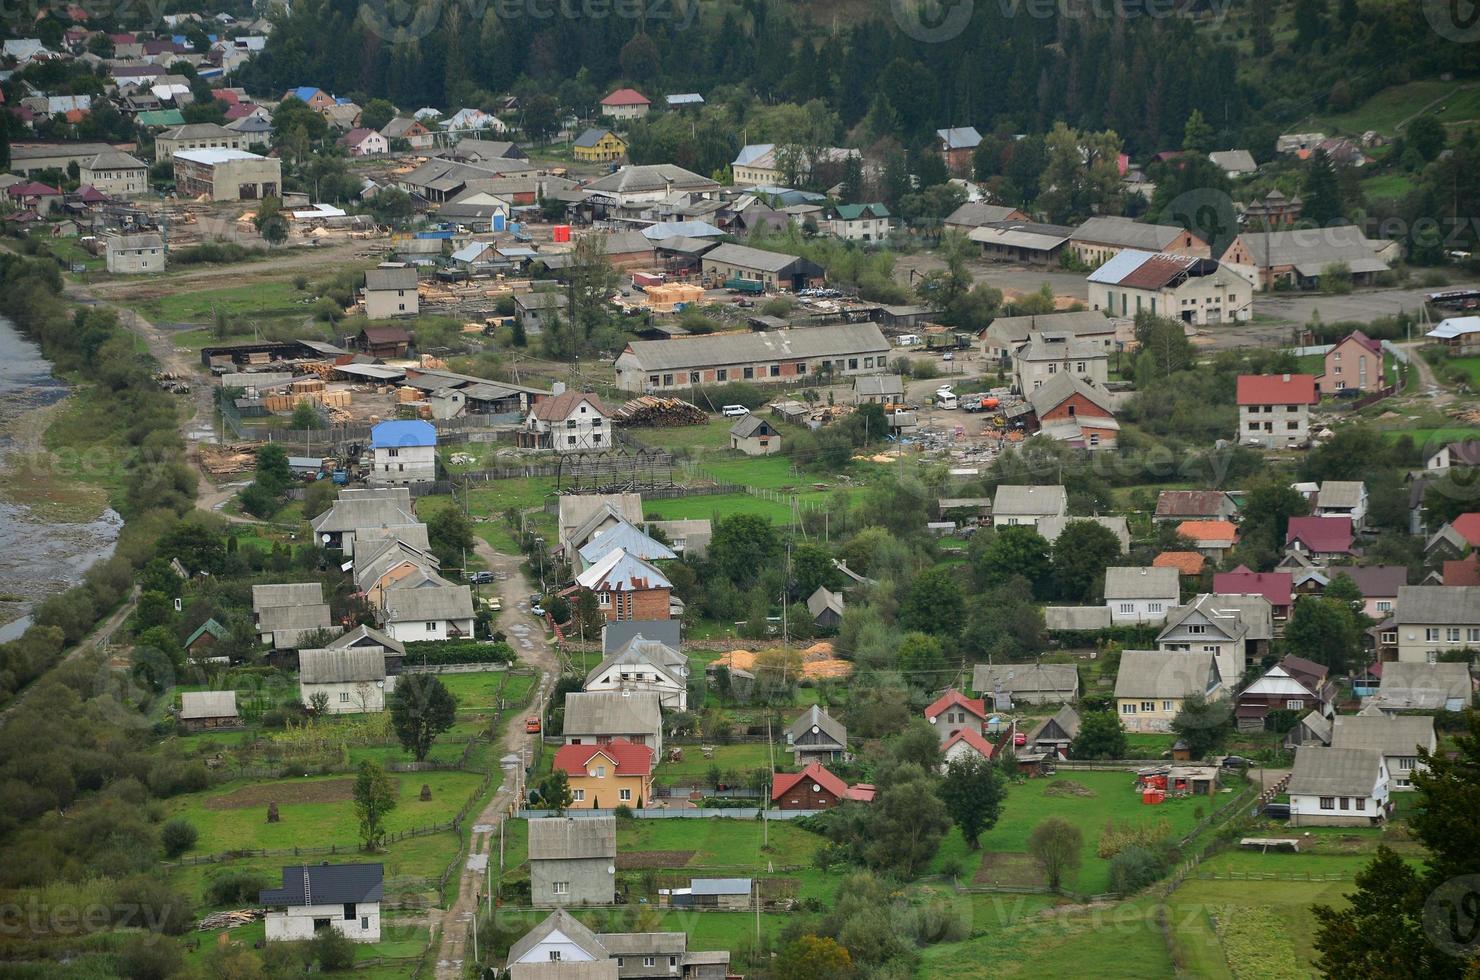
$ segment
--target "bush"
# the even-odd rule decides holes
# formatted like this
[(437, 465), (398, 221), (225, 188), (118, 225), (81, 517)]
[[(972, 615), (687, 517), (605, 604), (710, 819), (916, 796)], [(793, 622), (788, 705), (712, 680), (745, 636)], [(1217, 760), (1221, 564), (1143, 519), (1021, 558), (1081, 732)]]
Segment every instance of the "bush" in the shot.
[(311, 942), (314, 958), (324, 972), (336, 972), (352, 968), (355, 956), (355, 943), (338, 930), (331, 927), (318, 930)]
[(160, 838), (166, 856), (172, 858), (177, 857), (194, 846), (198, 838), (198, 831), (191, 823), (182, 818), (175, 818), (166, 822), (161, 829)]
[(133, 980), (164, 980), (179, 973), (184, 965), (182, 955), (177, 944), (173, 941), (150, 932), (130, 937), (120, 949), (115, 960), (115, 966), (120, 976)]
[(205, 890), (206, 903), (212, 906), (219, 906), (257, 903), (260, 891), (273, 886), (273, 882), (264, 875), (257, 872), (243, 869), (231, 869), (208, 881)]
[(760, 386), (742, 381), (717, 385), (700, 387), (693, 391), (691, 402), (707, 410), (717, 410), (726, 404), (738, 404), (754, 410), (767, 403), (772, 395)]
[(117, 900), (113, 907), (114, 925), (157, 931), (170, 935), (180, 935), (194, 926), (192, 904), (186, 896), (173, 890), (167, 883), (145, 875), (138, 875), (124, 880), (119, 886)]
[(266, 254), (262, 249), (246, 247), (236, 243), (220, 242), (204, 242), (199, 245), (191, 247), (171, 250), (168, 261), (170, 265), (221, 264), (228, 264), (240, 262), (252, 257), (260, 256)]
[(1132, 845), (1122, 850), (1111, 859), (1109, 871), (1111, 890), (1121, 896), (1129, 895), (1157, 881), (1165, 875), (1169, 866), (1168, 856), (1165, 852), (1139, 845)]
[(434, 666), (474, 663), (513, 663), (516, 658), (512, 649), (507, 643), (500, 642), (490, 643), (468, 640), (458, 641), (414, 641), (406, 644), (406, 662)]

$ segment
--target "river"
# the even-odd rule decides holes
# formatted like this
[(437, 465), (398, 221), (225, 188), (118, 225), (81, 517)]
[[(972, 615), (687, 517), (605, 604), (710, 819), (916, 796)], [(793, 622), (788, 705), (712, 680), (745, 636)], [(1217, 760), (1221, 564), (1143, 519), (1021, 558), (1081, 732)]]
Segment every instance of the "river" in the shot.
[[(29, 610), (36, 602), (77, 583), (88, 566), (111, 553), (122, 525), (121, 517), (110, 508), (88, 523), (64, 523), (43, 519), (29, 507), (0, 499), (0, 622), (0, 642), (16, 638), (29, 624)], [(47, 423), (48, 409), (67, 396), (69, 387), (57, 377), (37, 345), (20, 333), (12, 322), (0, 316), (0, 483), (12, 478), (17, 467), (25, 464), (21, 453), (40, 442), (37, 428)]]

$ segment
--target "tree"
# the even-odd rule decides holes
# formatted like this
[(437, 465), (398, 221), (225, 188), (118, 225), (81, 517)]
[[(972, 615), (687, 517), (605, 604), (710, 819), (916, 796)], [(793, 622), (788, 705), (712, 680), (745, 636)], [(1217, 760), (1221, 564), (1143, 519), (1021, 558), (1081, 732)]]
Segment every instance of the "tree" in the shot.
[(938, 687), (946, 667), (946, 658), (939, 639), (921, 632), (912, 632), (905, 635), (901, 641), (898, 654), (900, 670), (911, 684), (929, 691)]
[(388, 100), (381, 98), (375, 98), (366, 102), (361, 111), (360, 126), (376, 130), (382, 130), (395, 116), (395, 108)]
[(522, 112), (522, 121), (526, 134), (536, 143), (545, 142), (559, 128), (559, 105), (556, 99), (546, 94), (538, 94), (524, 101)]
[(950, 569), (937, 567), (928, 569), (917, 576), (909, 588), (900, 606), (899, 621), (903, 628), (933, 635), (953, 637), (959, 635), (966, 622), (965, 596), (958, 581), (957, 573)]
[(662, 66), (661, 54), (656, 43), (651, 36), (644, 32), (638, 32), (620, 50), (618, 58), (623, 74), (628, 78), (641, 82), (651, 80), (657, 76)]
[(972, 539), (968, 552), (974, 579), (979, 588), (986, 589), (1000, 585), (1016, 575), (1035, 585), (1050, 582), (1051, 573), (1050, 544), (1030, 525), (1016, 525), (980, 532)]
[(176, 858), (194, 846), (198, 838), (198, 832), (194, 825), (182, 818), (173, 818), (162, 825), (160, 835), (161, 843), (167, 858)]
[(273, 247), (287, 240), (288, 234), (288, 224), (281, 212), (281, 202), (279, 198), (270, 196), (262, 199), (252, 220), (260, 235)]
[(255, 482), (267, 492), (275, 496), (281, 496), (288, 488), (293, 480), (286, 451), (280, 443), (269, 443), (257, 450), (255, 468)]
[(1137, 383), (1143, 387), (1153, 380), (1167, 377), (1194, 366), (1196, 354), (1181, 322), (1168, 318), (1154, 316), (1148, 311), (1136, 315), (1134, 328), (1139, 353), (1136, 362)]
[(791, 555), (791, 572), (797, 595), (803, 600), (809, 597), (820, 587), (835, 588), (842, 574), (834, 566), (831, 552), (822, 545), (809, 542), (804, 542), (794, 546)]
[(1424, 113), (1408, 123), (1403, 133), (1406, 143), (1417, 151), (1420, 157), (1426, 162), (1432, 162), (1446, 146), (1448, 139), (1447, 131), (1443, 123), (1433, 115)]
[(560, 815), (573, 804), (573, 796), (569, 784), (568, 774), (562, 769), (554, 769), (538, 783), (538, 793), (542, 806)]
[(980, 834), (996, 825), (1006, 793), (1006, 786), (999, 766), (976, 755), (970, 755), (952, 760), (949, 764), (940, 791), (948, 812), (973, 850), (978, 849)]
[(774, 566), (781, 553), (781, 545), (774, 526), (767, 518), (752, 514), (736, 514), (721, 518), (714, 523), (708, 551), (708, 561), (717, 572), (734, 584), (743, 586), (753, 583), (764, 569)]
[(849, 951), (832, 938), (809, 935), (799, 937), (784, 948), (774, 962), (773, 975), (791, 980), (845, 980), (853, 975), (854, 971)]
[(1127, 755), (1127, 742), (1124, 729), (1118, 716), (1112, 711), (1085, 711), (1081, 718), (1080, 731), (1070, 744), (1070, 756), (1075, 759), (1124, 759)]
[(1327, 0), (1296, 0), (1294, 7), (1294, 21), (1296, 29), (1295, 46), (1297, 50), (1307, 50), (1326, 35)]
[(405, 750), (412, 753), (417, 762), (424, 761), (436, 737), (452, 727), (456, 720), (457, 700), (435, 674), (404, 674), (398, 679), (391, 697), (390, 708), (392, 727)]
[(353, 791), (354, 809), (359, 822), (359, 832), (365, 850), (373, 852), (383, 841), (386, 834), (385, 819), (396, 806), (395, 787), (384, 769), (374, 761), (366, 760), (360, 763)]
[(356, 954), (356, 943), (338, 929), (330, 927), (317, 930), (310, 942), (313, 957), (323, 972), (330, 973), (348, 970), (352, 967)]
[(1318, 597), (1305, 597), (1295, 604), (1285, 631), (1284, 642), (1289, 651), (1328, 667), (1333, 675), (1346, 673), (1350, 666), (1351, 658), (1360, 651), (1360, 630), (1352, 607), (1342, 599), (1322, 596)]
[(894, 768), (867, 810), (867, 840), (862, 849), (865, 860), (874, 869), (893, 871), (906, 879), (916, 877), (935, 855), (941, 840), (952, 824), (945, 805), (935, 791), (936, 778), (917, 765), (907, 764)]
[(1320, 225), (1330, 224), (1342, 215), (1343, 209), (1338, 176), (1334, 164), (1323, 149), (1317, 148), (1312, 154), (1306, 168), (1306, 182), (1302, 218)]
[(1305, 497), (1289, 485), (1288, 481), (1275, 478), (1265, 478), (1246, 488), (1241, 534), (1242, 539), (1247, 542), (1252, 538), (1261, 539), (1269, 551), (1276, 551), (1284, 546), (1290, 517), (1306, 515), (1309, 510), (1309, 503)]
[(1083, 839), (1079, 829), (1061, 818), (1051, 817), (1039, 823), (1030, 834), (1027, 843), (1029, 853), (1039, 865), (1048, 879), (1049, 888), (1054, 891), (1059, 890), (1065, 878), (1077, 870), (1081, 862)]
[(473, 549), (475, 544), (471, 523), (457, 506), (449, 506), (438, 510), (427, 522), (427, 531), (430, 548), (444, 566), (463, 567), (466, 552)]
[(1209, 701), (1201, 693), (1195, 693), (1183, 699), (1181, 708), (1171, 723), (1171, 730), (1185, 743), (1192, 758), (1203, 759), (1220, 749), (1233, 729), (1233, 717), (1229, 699)]
[(321, 417), (311, 401), (305, 398), (299, 401), (295, 407), (290, 423), (290, 427), (295, 430), (312, 430), (322, 428)]
[(1055, 584), (1060, 598), (1075, 602), (1098, 603), (1103, 599), (1105, 569), (1121, 555), (1120, 541), (1113, 532), (1097, 522), (1086, 520), (1071, 520), (1065, 526), (1053, 546), (1052, 566)]
[(1185, 125), (1182, 146), (1183, 150), (1202, 155), (1212, 149), (1213, 134), (1211, 126), (1205, 120), (1200, 110), (1194, 108), (1189, 115)]

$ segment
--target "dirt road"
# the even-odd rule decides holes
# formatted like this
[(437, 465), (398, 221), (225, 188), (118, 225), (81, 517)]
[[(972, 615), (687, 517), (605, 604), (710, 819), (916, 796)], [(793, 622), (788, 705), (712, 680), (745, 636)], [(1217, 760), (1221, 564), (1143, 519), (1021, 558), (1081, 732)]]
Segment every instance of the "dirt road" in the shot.
[[(109, 637), (120, 628), (125, 620), (134, 610), (139, 594), (137, 586), (116, 611), (98, 624), (63, 656), (57, 665), (74, 660), (86, 653), (101, 648)], [(23, 703), (38, 685), (33, 681), (17, 693), (10, 703), (0, 710), (0, 723), (4, 722), (19, 705)]]
[[(499, 620), (522, 665), (540, 670), (541, 678), (530, 710), (518, 712), (507, 719), (500, 745), (502, 754), (532, 752), (535, 738), (524, 731), (527, 715), (542, 715), (560, 667), (558, 656), (547, 639), (544, 622), (530, 614), (528, 598), (532, 591), (517, 558), (496, 552), (486, 542), (476, 538), (475, 551), (497, 578), (496, 588), (504, 606)], [(460, 879), (456, 899), (441, 917), (441, 936), (435, 975), (443, 980), (455, 980), (463, 976), (472, 919), (480, 895), (485, 895), (487, 862), (496, 862), (499, 827), (516, 803), (515, 792), (521, 780), (506, 773), (506, 779), (473, 824), (469, 855)]]

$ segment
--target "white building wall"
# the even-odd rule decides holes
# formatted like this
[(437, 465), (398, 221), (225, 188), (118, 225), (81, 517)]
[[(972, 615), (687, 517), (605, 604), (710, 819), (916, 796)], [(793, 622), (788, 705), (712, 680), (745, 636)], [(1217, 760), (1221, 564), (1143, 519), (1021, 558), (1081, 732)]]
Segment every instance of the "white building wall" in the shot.
[(373, 320), (407, 316), (415, 316), (419, 314), (419, 295), (417, 289), (373, 290), (363, 290), (366, 317)]
[(664, 710), (687, 711), (687, 694), (686, 687), (679, 686), (667, 681), (652, 680), (653, 673), (650, 669), (642, 673), (643, 679), (639, 679), (637, 671), (629, 670), (627, 678), (623, 679), (621, 670), (614, 668), (602, 676), (584, 686), (584, 690), (588, 692), (629, 690), (633, 691), (654, 692), (659, 695), (660, 705)]
[(108, 273), (117, 274), (143, 274), (165, 271), (165, 251), (163, 247), (150, 249), (116, 249), (109, 246), (106, 250), (106, 265)]
[(1116, 599), (1106, 598), (1105, 603), (1110, 610), (1112, 624), (1158, 624), (1164, 622), (1167, 611), (1177, 604), (1178, 596), (1155, 599)]
[(403, 643), (421, 641), (441, 641), (450, 639), (449, 625), (454, 625), (462, 632), (462, 638), (472, 638), (473, 619), (454, 620), (390, 622), (385, 624), (385, 632), (394, 639)]
[(344, 714), (378, 712), (385, 710), (385, 694), (394, 687), (394, 677), (387, 677), (383, 685), (376, 682), (348, 683), (300, 683), (300, 698), (306, 706), (314, 693), (322, 691), (328, 698), (327, 712), (331, 714)]
[(1239, 406), (1238, 442), (1245, 445), (1254, 445), (1267, 449), (1279, 449), (1303, 444), (1309, 439), (1309, 406), (1303, 404), (1292, 406), (1278, 405)]
[(361, 903), (353, 907), (354, 917), (346, 919), (344, 905), (321, 905), (294, 907), (285, 910), (272, 910), (265, 916), (266, 940), (270, 942), (308, 940), (313, 938), (315, 920), (328, 920), (330, 926), (356, 942), (378, 942), (380, 938), (380, 903)]
[(382, 448), (374, 450), (373, 467), (369, 482), (373, 485), (392, 485), (434, 481), (436, 472), (435, 459), (435, 446), (414, 446), (410, 447)]

